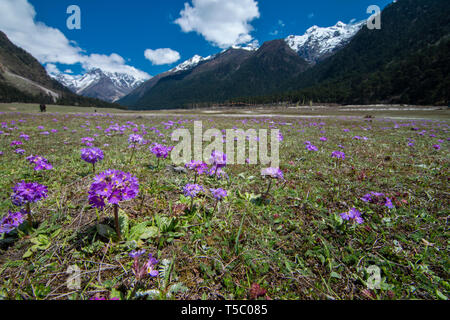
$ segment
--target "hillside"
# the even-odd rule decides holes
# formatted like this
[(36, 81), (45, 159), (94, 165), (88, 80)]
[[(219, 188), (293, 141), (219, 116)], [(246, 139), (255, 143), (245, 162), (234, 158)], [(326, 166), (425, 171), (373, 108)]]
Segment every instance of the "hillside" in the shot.
[(67, 88), (49, 76), (43, 66), (31, 55), (24, 50), (13, 44), (4, 33), (0, 31), (0, 102), (54, 103), (58, 104), (103, 107), (118, 107), (118, 105), (112, 104), (96, 99), (82, 97), (73, 93)]
[(210, 60), (203, 61), (193, 69), (174, 73), (164, 74), (149, 81), (123, 99), (118, 102), (127, 105), (131, 108), (139, 109), (189, 107), (200, 104), (204, 105), (218, 101), (223, 101), (230, 98), (253, 94), (263, 94), (269, 92), (275, 92), (280, 89), (280, 85), (286, 77), (294, 77), (307, 69), (308, 63), (303, 59), (282, 40), (277, 40), (266, 43), (256, 51), (232, 48), (223, 52)]

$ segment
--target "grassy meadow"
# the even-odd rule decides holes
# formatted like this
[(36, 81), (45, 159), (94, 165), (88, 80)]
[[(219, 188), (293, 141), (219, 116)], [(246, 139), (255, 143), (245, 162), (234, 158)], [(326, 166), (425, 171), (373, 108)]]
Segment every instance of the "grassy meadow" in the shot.
[[(0, 217), (21, 210), (11, 202), (12, 188), (21, 181), (36, 182), (48, 188), (48, 197), (30, 205), (33, 222), (27, 219), (17, 228), (0, 236), (0, 299), (277, 299), (446, 299), (450, 296), (449, 273), (449, 120), (448, 111), (427, 111), (432, 117), (406, 110), (396, 118), (373, 117), (364, 119), (366, 111), (326, 118), (291, 117), (273, 116), (225, 116), (203, 113), (129, 113), (111, 110), (49, 106), (45, 114), (38, 113), (38, 106), (9, 104), (0, 106)], [(279, 129), (282, 134), (280, 145), (280, 166), (284, 179), (271, 179), (261, 176), (261, 165), (228, 165), (223, 168), (226, 178), (199, 174), (197, 181), (205, 190), (193, 199), (182, 193), (185, 185), (194, 182), (194, 172), (172, 167), (170, 157), (158, 159), (149, 149), (154, 142), (173, 147), (170, 135), (177, 128), (193, 129), (193, 120), (203, 120), (203, 129)], [(115, 232), (113, 205), (107, 205), (102, 211), (89, 203), (89, 190), (95, 175), (109, 169), (122, 170), (139, 180), (139, 192), (133, 199), (119, 203), (120, 241)], [(104, 159), (93, 166), (80, 158), (81, 148), (87, 148), (85, 137), (93, 138), (91, 145), (104, 151)], [(137, 276), (135, 263), (144, 264), (149, 252), (159, 261), (151, 266), (158, 270), (158, 276)], [(43, 156), (54, 167), (50, 170), (35, 171), (26, 158), (31, 155)], [(362, 223), (344, 219), (341, 214), (354, 208), (361, 213)], [(227, 197), (218, 203), (211, 194), (210, 188), (221, 188), (227, 191)], [(139, 134), (145, 139), (133, 152), (128, 139), (131, 134)], [(383, 193), (378, 202), (366, 202), (363, 197), (371, 192)], [(345, 152), (345, 160), (332, 157), (333, 151)], [(135, 259), (129, 255), (145, 249), (145, 254)], [(374, 288), (372, 281), (378, 272), (380, 277)]]

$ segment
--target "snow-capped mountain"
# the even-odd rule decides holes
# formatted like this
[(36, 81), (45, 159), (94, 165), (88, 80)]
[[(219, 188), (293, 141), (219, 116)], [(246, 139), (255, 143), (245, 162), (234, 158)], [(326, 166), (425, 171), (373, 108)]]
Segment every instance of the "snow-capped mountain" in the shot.
[(100, 69), (93, 69), (82, 75), (72, 75), (64, 73), (49, 74), (55, 79), (75, 93), (81, 95), (111, 102), (115, 102), (135, 89), (147, 79), (137, 78), (131, 75), (123, 73), (117, 73), (107, 72)]
[(354, 24), (346, 24), (339, 21), (335, 26), (324, 28), (316, 26), (313, 26), (307, 30), (305, 34), (300, 36), (296, 35), (291, 35), (285, 38), (286, 43), (304, 59), (311, 63), (315, 63), (328, 57), (347, 44), (354, 35), (362, 28), (366, 21), (364, 21)]
[(193, 57), (185, 61), (169, 71), (170, 72), (174, 73), (176, 72), (189, 70), (197, 66), (200, 62), (209, 60), (214, 56), (202, 57), (198, 55), (194, 55)]

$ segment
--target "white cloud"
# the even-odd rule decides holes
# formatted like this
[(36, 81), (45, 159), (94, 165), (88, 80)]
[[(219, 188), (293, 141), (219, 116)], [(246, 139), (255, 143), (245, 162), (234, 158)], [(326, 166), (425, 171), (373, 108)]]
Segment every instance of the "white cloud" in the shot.
[(61, 73), (57, 66), (56, 65), (51, 63), (47, 63), (45, 67), (46, 70), (48, 74), (53, 75), (57, 75)]
[(85, 68), (103, 68), (107, 71), (114, 72), (123, 72), (144, 79), (151, 78), (148, 74), (131, 66), (126, 65), (124, 59), (118, 55), (114, 53), (110, 55), (93, 54), (89, 55), (73, 41), (69, 40), (60, 30), (48, 26), (41, 22), (36, 21), (36, 12), (33, 6), (26, 0), (0, 0), (0, 28), (8, 37), (12, 42), (30, 53), (42, 63), (46, 65), (47, 70), (55, 71), (56, 63), (71, 65), (79, 63)]
[(187, 33), (194, 31), (201, 35), (208, 41), (221, 48), (226, 48), (235, 45), (248, 43), (254, 39), (250, 34), (253, 28), (249, 23), (253, 20), (260, 17), (260, 15), (257, 1), (253, 0), (192, 0), (192, 7), (189, 3), (185, 3), (184, 9), (180, 11), (180, 17), (174, 21), (181, 27), (182, 31)]
[(169, 48), (162, 48), (154, 50), (150, 49), (145, 50), (144, 54), (145, 58), (151, 61), (153, 65), (160, 65), (171, 64), (177, 61), (181, 58), (179, 52), (176, 51)]

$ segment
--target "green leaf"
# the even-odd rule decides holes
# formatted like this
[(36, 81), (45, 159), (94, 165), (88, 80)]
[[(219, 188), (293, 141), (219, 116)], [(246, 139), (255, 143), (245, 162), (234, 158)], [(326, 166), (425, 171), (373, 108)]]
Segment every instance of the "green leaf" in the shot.
[(106, 225), (102, 224), (98, 224), (97, 227), (97, 232), (102, 236), (106, 238), (113, 238), (117, 236), (115, 231), (110, 227)]
[(29, 248), (25, 253), (23, 256), (23, 258), (27, 258), (33, 255), (33, 248)]
[(131, 228), (129, 232), (128, 240), (130, 241), (134, 240), (136, 241), (141, 240), (145, 240), (147, 239), (156, 237), (158, 234), (158, 230), (157, 228), (153, 226), (149, 226), (150, 222), (146, 221), (139, 224)]
[(437, 289), (436, 290), (436, 295), (437, 295), (439, 299), (444, 300), (448, 300), (448, 297), (443, 294), (442, 292)]
[(126, 238), (128, 237), (129, 231), (129, 219), (127, 215), (123, 210), (119, 209), (119, 227), (122, 235)]
[(334, 272), (331, 272), (330, 276), (334, 278), (340, 279), (343, 277), (341, 275), (333, 271)]
[(158, 233), (158, 229), (156, 227), (152, 226), (151, 227), (147, 227), (144, 231), (140, 236), (139, 239), (141, 240), (145, 240), (150, 238), (154, 238), (157, 237)]

